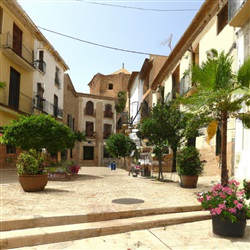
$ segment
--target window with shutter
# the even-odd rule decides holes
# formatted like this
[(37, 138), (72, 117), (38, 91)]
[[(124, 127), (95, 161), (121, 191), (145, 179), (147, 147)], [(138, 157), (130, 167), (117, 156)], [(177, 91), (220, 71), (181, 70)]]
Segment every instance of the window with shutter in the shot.
[(104, 117), (111, 118), (113, 117), (112, 111), (112, 107), (111, 104), (106, 104), (105, 106)]
[(86, 136), (93, 136), (94, 134), (94, 123), (92, 122), (88, 122), (87, 120), (86, 125)]
[(110, 124), (104, 124), (104, 127), (103, 138), (106, 139), (111, 135), (112, 129), (112, 125)]
[(225, 4), (218, 15), (217, 16), (217, 35), (222, 31), (227, 24), (228, 22), (228, 4)]
[(93, 116), (94, 114), (94, 106), (92, 101), (88, 101), (86, 104), (86, 115)]

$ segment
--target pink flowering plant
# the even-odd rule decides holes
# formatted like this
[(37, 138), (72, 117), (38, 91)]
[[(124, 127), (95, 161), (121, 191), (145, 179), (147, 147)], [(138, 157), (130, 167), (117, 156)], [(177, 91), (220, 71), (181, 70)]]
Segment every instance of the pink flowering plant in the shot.
[(76, 165), (73, 165), (69, 166), (70, 175), (71, 174), (75, 174), (73, 175), (78, 174), (79, 170), (80, 170), (80, 166)]
[(206, 210), (209, 210), (211, 215), (218, 215), (224, 220), (229, 219), (232, 223), (237, 222), (236, 213), (243, 211), (247, 213), (248, 218), (250, 215), (250, 206), (246, 204), (245, 190), (240, 190), (239, 185), (240, 183), (235, 180), (229, 180), (228, 185), (224, 187), (220, 184), (216, 184), (211, 191), (202, 193), (198, 193), (198, 201), (201, 202), (202, 207)]

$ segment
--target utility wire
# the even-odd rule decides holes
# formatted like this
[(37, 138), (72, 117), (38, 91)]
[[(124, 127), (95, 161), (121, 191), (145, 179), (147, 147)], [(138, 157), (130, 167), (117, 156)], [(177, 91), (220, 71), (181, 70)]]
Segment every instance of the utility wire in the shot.
[[(148, 11), (165, 12), (179, 12), (192, 11), (196, 11), (199, 9), (154, 9), (148, 8), (136, 7), (120, 5), (111, 4), (100, 2), (91, 1), (79, 0), (48, 0), (43, 1), (39, 0), (33, 1), (35, 0), (19, 0), (19, 2), (33, 2), (31, 3), (38, 2), (59, 2), (80, 2), (88, 4), (92, 4), (105, 6), (110, 7), (122, 8), (138, 10), (143, 11)], [(169, 1), (172, 2), (176, 2), (174, 1)], [(154, 1), (151, 2), (155, 3)], [(8, 0), (4, 0), (6, 1)], [(168, 0), (167, 2), (169, 2)]]
[(91, 4), (101, 5), (106, 6), (112, 7), (123, 8), (133, 9), (145, 11), (150, 11), (167, 12), (175, 12), (179, 11), (177, 12), (188, 11), (196, 11), (199, 9), (152, 9), (136, 7), (127, 6), (119, 5), (109, 4), (98, 2), (89, 1), (79, 0), (75, 0), (75, 1)]
[(142, 52), (136, 51), (123, 49), (115, 47), (104, 45), (88, 41), (78, 38), (64, 34), (54, 31), (38, 26), (37, 26), (38, 28), (49, 32), (52, 33), (65, 37), (75, 40), (85, 43), (86, 43), (97, 46), (109, 49), (116, 50), (124, 52), (139, 54), (145, 55), (149, 55), (153, 54), (155, 55), (157, 54), (151, 53)]

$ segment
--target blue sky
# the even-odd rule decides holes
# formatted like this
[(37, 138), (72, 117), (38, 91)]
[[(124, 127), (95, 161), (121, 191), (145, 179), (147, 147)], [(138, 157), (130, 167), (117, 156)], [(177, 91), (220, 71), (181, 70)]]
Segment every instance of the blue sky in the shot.
[[(166, 55), (170, 54), (170, 48), (166, 45), (160, 44), (172, 35), (172, 48), (176, 44), (205, 0), (159, 1), (110, 1), (58, 0), (18, 0), (19, 3), (37, 26), (43, 28), (83, 40), (98, 44), (121, 49), (153, 54)], [(140, 71), (142, 65), (145, 59), (149, 57), (149, 55), (124, 52), (117, 50), (113, 50), (97, 46), (82, 42), (62, 36), (40, 29), (44, 35), (65, 61), (70, 68), (67, 72), (70, 76), (75, 88), (77, 92), (89, 93), (89, 89), (88, 84), (96, 73), (110, 74), (122, 68), (123, 62), (125, 67), (129, 72), (136, 71)], [(188, 11), (150, 11), (120, 7), (108, 6), (106, 5), (115, 5), (147, 9), (168, 10), (176, 10), (193, 9)]]

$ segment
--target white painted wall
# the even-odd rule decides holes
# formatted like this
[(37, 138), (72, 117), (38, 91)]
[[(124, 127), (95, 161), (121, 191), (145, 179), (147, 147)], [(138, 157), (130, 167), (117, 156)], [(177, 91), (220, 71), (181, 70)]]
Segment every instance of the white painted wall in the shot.
[[(37, 68), (36, 69), (34, 73), (33, 84), (33, 90), (34, 94), (34, 98), (37, 92), (37, 84), (38, 82), (42, 83), (43, 87), (45, 91), (43, 96), (49, 103), (54, 104), (54, 96), (55, 94), (58, 98), (58, 107), (63, 110), (63, 89), (64, 83), (63, 85), (64, 77), (64, 70), (56, 60), (54, 56), (44, 47), (42, 43), (36, 40), (35, 39), (34, 54), (34, 59), (35, 61), (39, 59), (39, 51), (42, 50), (44, 51), (44, 60), (46, 64), (46, 72), (44, 73)], [(55, 70), (57, 66), (60, 69), (59, 74), (60, 84), (59, 86), (55, 84)]]
[[(250, 129), (245, 128), (240, 120), (236, 120), (235, 144), (235, 177), (239, 179), (250, 179), (249, 154), (250, 156)], [(240, 67), (246, 58), (250, 56), (250, 19), (242, 28), (238, 30), (237, 35), (237, 42), (238, 62), (238, 67)], [(243, 106), (242, 112), (250, 111), (249, 107)]]
[(137, 115), (137, 112), (140, 107), (140, 106), (142, 99), (142, 92), (141, 81), (139, 78), (139, 73), (134, 80), (130, 89), (130, 94), (129, 92), (130, 98), (130, 118), (134, 119), (133, 120), (133, 124), (138, 124), (140, 121), (140, 117), (141, 119), (140, 111)]

